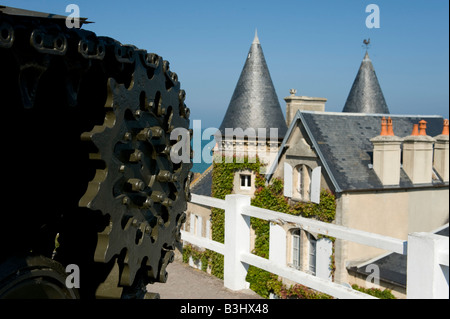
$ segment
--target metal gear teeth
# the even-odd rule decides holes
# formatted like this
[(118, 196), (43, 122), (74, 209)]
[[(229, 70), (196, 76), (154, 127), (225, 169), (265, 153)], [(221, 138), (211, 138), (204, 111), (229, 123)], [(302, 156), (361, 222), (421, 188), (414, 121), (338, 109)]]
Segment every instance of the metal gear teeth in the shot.
[[(108, 98), (105, 106), (107, 110), (104, 124), (82, 135), (82, 139), (94, 143), (100, 152), (91, 157), (103, 160), (106, 167), (102, 170), (98, 170), (94, 178), (89, 184), (88, 189), (80, 201), (80, 206), (102, 211), (110, 216), (110, 224), (98, 237), (95, 261), (108, 262), (114, 257), (123, 256), (119, 285), (130, 286), (141, 266), (145, 267), (152, 281), (165, 280), (165, 269), (172, 258), (168, 258), (167, 247), (173, 248), (181, 228), (187, 197), (179, 194), (187, 194), (186, 186), (189, 187), (191, 162), (177, 167), (170, 160), (170, 150), (175, 141), (170, 141), (168, 137), (175, 126), (188, 128), (189, 122), (186, 116), (180, 116), (180, 98), (184, 101), (185, 92), (179, 92), (179, 83), (168, 69), (168, 63), (164, 63), (165, 69), (163, 73), (159, 63), (150, 80), (141, 59), (135, 59), (136, 64), (131, 83), (128, 88), (112, 79), (108, 80)], [(167, 76), (173, 80), (171, 86), (167, 88)]]

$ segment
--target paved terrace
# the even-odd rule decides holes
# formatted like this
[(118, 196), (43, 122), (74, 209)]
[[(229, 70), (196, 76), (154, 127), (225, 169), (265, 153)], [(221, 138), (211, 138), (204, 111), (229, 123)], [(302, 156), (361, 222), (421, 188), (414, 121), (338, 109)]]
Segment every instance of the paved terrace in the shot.
[(238, 292), (233, 291), (224, 287), (223, 281), (200, 270), (191, 267), (176, 259), (174, 262), (168, 265), (167, 270), (168, 274), (168, 279), (166, 283), (156, 283), (147, 287), (147, 291), (161, 294), (160, 295), (161, 299), (263, 299), (261, 297), (251, 290), (242, 290)]

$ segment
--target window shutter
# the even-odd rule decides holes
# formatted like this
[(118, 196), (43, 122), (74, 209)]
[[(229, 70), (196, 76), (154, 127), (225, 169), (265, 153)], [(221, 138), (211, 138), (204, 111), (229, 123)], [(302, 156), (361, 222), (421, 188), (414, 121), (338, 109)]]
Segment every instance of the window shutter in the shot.
[(319, 204), (320, 202), (320, 194), (321, 186), (320, 188), (321, 176), (321, 168), (320, 166), (313, 169), (312, 173), (311, 188), (311, 202)]
[(190, 216), (190, 233), (193, 234), (194, 234), (196, 219), (195, 214), (191, 213)]
[(200, 237), (203, 237), (203, 229), (202, 224), (203, 226), (202, 216), (195, 216), (197, 217), (196, 220), (196, 235)]
[(316, 245), (317, 241), (316, 240), (312, 235), (308, 234), (309, 246), (309, 270), (314, 276), (316, 273)]
[(206, 219), (206, 231), (205, 236), (207, 239), (211, 239), (211, 221), (208, 219)]
[(287, 197), (292, 197), (293, 189), (292, 191), (293, 181), (293, 170), (291, 165), (285, 162), (284, 165), (284, 196)]

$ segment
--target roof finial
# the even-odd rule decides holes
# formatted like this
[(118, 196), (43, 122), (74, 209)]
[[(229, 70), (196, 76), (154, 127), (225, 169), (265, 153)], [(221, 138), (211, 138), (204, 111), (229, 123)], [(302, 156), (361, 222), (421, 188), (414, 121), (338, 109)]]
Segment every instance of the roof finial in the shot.
[(257, 32), (257, 30), (255, 27), (255, 36), (253, 42), (253, 44), (260, 44)]
[(368, 56), (368, 51), (370, 47), (370, 38), (366, 39), (363, 40), (363, 41), (366, 51), (364, 58), (363, 62), (364, 61), (370, 61), (369, 54)]

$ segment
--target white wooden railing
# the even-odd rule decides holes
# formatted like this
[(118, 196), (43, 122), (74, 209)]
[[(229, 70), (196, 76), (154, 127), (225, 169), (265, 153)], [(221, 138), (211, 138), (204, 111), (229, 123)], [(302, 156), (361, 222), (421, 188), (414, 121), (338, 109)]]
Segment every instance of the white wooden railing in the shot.
[[(280, 238), (284, 233), (279, 231), (277, 224), (292, 223), (305, 230), (394, 252), (408, 256), (407, 291), (407, 298), (448, 298), (449, 250), (449, 244), (448, 237), (427, 233), (414, 233), (409, 235), (407, 241), (349, 228), (342, 226), (286, 214), (256, 207), (250, 205), (250, 196), (235, 194), (226, 196), (225, 200), (192, 194), (191, 202), (196, 204), (225, 209), (225, 244), (223, 244), (182, 230), (182, 239), (194, 245), (214, 251), (224, 255), (224, 286), (232, 290), (240, 290), (249, 288), (246, 279), (248, 266), (252, 265), (337, 298), (370, 299), (374, 297), (342, 285), (287, 266), (284, 260), (277, 255), (275, 248), (280, 246)], [(269, 252), (269, 260), (250, 253), (250, 217), (271, 221)]]

